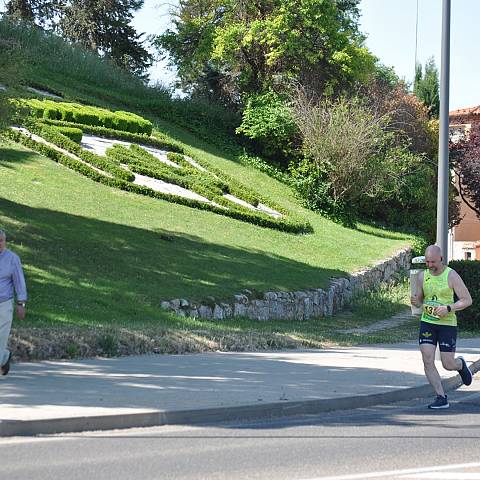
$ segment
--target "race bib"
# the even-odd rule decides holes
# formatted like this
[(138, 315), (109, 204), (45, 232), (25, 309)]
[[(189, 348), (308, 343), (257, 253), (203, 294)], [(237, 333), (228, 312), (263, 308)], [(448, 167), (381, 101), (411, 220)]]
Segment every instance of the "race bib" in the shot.
[(434, 319), (439, 319), (440, 317), (435, 313), (435, 309), (440, 306), (443, 306), (440, 302), (432, 300), (428, 301), (426, 301), (423, 306), (423, 310), (425, 315)]

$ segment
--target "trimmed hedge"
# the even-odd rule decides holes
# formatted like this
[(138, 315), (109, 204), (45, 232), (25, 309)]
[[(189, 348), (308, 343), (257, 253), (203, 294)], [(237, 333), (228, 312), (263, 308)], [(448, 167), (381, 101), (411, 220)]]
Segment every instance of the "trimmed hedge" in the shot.
[(110, 174), (114, 177), (127, 181), (134, 181), (134, 174), (120, 167), (119, 165), (112, 162), (108, 158), (99, 156), (86, 150), (69, 138), (58, 131), (56, 127), (35, 123), (37, 122), (28, 122), (27, 129), (59, 147), (77, 156), (86, 162)]
[(480, 261), (464, 260), (454, 260), (449, 263), (449, 266), (457, 272), (463, 280), (469, 291), (472, 297), (473, 302), (471, 306), (464, 310), (457, 312), (457, 316), (459, 328), (467, 330), (476, 330), (480, 328)]
[(60, 102), (56, 102), (52, 100), (46, 100), (30, 99), (23, 102), (32, 109), (32, 114), (38, 118), (43, 118), (49, 120), (63, 120), (69, 122), (73, 122), (84, 125), (99, 126), (116, 130), (142, 134), (151, 135), (153, 126), (151, 122), (138, 115), (128, 112), (120, 111), (112, 112), (108, 110), (97, 107), (83, 105), (74, 103)]
[(134, 142), (173, 152), (184, 153), (184, 148), (172, 139), (165, 135), (158, 135), (157, 133), (155, 137), (139, 134), (130, 133), (99, 126), (84, 125), (76, 123), (57, 120), (42, 119), (38, 121), (49, 125), (70, 127), (81, 128), (84, 133), (95, 135), (105, 138), (116, 139), (125, 141)]
[(60, 133), (74, 141), (75, 143), (80, 144), (82, 139), (83, 134), (82, 130), (78, 128), (57, 126), (56, 128)]
[[(108, 186), (139, 194), (145, 195), (175, 203), (203, 210), (211, 211), (216, 213), (263, 227), (279, 230), (290, 233), (308, 233), (312, 232), (312, 228), (308, 223), (291, 220), (287, 218), (277, 219), (271, 217), (265, 214), (244, 209), (235, 209), (231, 208), (227, 209), (206, 203), (191, 199), (174, 195), (158, 192), (150, 188), (134, 184), (119, 178), (108, 177), (95, 170), (82, 162), (66, 155), (47, 145), (35, 141), (28, 136), (18, 131), (9, 130), (6, 135), (13, 140), (22, 144), (48, 157), (57, 162), (62, 164), (95, 181)], [(67, 140), (71, 142), (71, 140), (62, 135)]]

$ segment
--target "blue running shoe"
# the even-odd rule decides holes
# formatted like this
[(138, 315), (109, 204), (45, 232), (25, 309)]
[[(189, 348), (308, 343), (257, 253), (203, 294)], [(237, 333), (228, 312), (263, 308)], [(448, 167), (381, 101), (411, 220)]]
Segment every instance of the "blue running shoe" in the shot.
[(445, 396), (437, 395), (433, 403), (429, 404), (428, 407), (430, 409), (445, 409), (449, 408), (449, 405), (448, 400), (446, 394)]
[(459, 356), (461, 357), (457, 357), (462, 361), (462, 367), (460, 371), (459, 369), (459, 373), (462, 379), (463, 383), (467, 386), (471, 384), (473, 376), (463, 357)]

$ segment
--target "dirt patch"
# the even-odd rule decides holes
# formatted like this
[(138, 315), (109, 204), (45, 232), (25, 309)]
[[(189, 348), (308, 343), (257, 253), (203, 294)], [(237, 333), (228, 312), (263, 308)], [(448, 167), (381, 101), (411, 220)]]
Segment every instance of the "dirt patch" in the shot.
[(17, 328), (12, 330), (9, 345), (16, 361), (40, 360), (70, 358), (86, 358), (98, 356), (115, 356), (134, 355), (150, 353), (169, 354), (197, 353), (211, 351), (253, 351), (279, 349), (306, 347), (300, 340), (284, 335), (254, 332), (230, 333), (213, 333), (209, 331), (189, 331), (169, 330), (153, 332), (143, 332), (122, 328), (116, 329), (98, 328), (70, 328), (66, 330), (42, 328)]

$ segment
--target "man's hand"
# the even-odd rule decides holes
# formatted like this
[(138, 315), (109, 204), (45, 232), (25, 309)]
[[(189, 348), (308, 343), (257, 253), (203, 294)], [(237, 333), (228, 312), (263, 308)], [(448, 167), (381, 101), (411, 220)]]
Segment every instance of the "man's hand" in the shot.
[(416, 307), (420, 307), (422, 306), (422, 302), (421, 302), (416, 294), (412, 294), (410, 300), (412, 305)]
[(449, 313), (447, 307), (448, 306), (440, 306), (435, 308), (435, 316), (441, 318), (445, 316)]
[(25, 318), (25, 307), (21, 305), (17, 305), (16, 307), (16, 311), (17, 317), (19, 320), (24, 320)]

